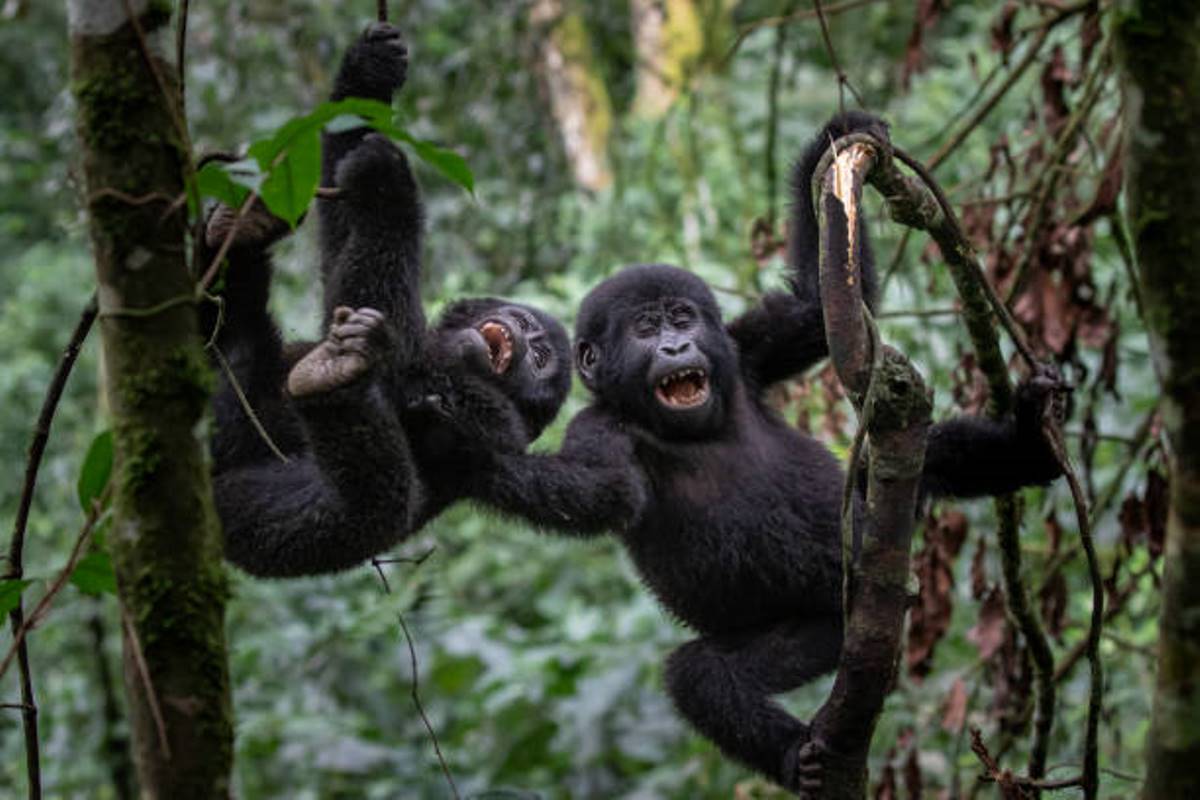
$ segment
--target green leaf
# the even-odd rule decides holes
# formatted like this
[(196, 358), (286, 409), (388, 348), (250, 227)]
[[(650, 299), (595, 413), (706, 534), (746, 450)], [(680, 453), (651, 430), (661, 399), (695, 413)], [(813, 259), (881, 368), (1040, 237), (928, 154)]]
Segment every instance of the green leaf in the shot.
[(92, 501), (100, 497), (109, 482), (113, 465), (113, 439), (111, 430), (105, 430), (96, 436), (90, 445), (83, 462), (77, 484), (77, 492), (81, 508), (86, 513), (91, 511)]
[(249, 151), (267, 175), (259, 188), (260, 197), (271, 212), (294, 226), (304, 214), (316, 192), (320, 175), (320, 125), (310, 123), (303, 117), (288, 123), (270, 140), (253, 144)]
[(197, 189), (201, 196), (214, 198), (223, 204), (232, 208), (239, 208), (248, 193), (248, 189), (236, 182), (232, 177), (227, 169), (229, 165), (217, 162), (208, 162), (196, 173)]
[(0, 581), (0, 614), (6, 614), (16, 607), (25, 588), (35, 582), (29, 579), (18, 580), (14, 579), (4, 579)]
[(365, 124), (393, 139), (412, 145), (417, 156), (455, 183), (474, 193), (473, 176), (462, 156), (434, 144), (416, 139), (393, 122), (393, 110), (387, 103), (359, 98), (349, 98), (339, 101), (322, 103), (308, 114), (291, 119), (268, 138), (254, 142), (247, 151), (258, 166), (261, 184), (229, 174), (231, 165), (223, 165), (224, 179), (205, 167), (201, 172), (205, 178), (200, 191), (235, 206), (229, 200), (244, 196), (230, 183), (256, 189), (269, 210), (293, 226), (299, 221), (311, 203), (319, 184), (321, 159), (320, 136), (322, 128), (336, 134)]
[(409, 144), (419, 158), (456, 184), (474, 194), (474, 181), (472, 173), (463, 157), (454, 152), (427, 141), (415, 138), (403, 128), (395, 124), (391, 107), (379, 101), (350, 98), (345, 100), (323, 104), (313, 111), (313, 116), (329, 116), (324, 129), (335, 133), (353, 129), (358, 126), (347, 115), (357, 116), (366, 124), (392, 139)]
[(92, 551), (80, 559), (70, 577), (70, 582), (82, 591), (88, 594), (98, 595), (104, 593), (115, 594), (117, 589), (115, 573), (109, 555), (101, 551)]
[(437, 170), (444, 176), (464, 189), (470, 194), (474, 195), (474, 183), (473, 174), (469, 168), (465, 159), (453, 151), (443, 148), (427, 141), (411, 139), (411, 143), (418, 157)]

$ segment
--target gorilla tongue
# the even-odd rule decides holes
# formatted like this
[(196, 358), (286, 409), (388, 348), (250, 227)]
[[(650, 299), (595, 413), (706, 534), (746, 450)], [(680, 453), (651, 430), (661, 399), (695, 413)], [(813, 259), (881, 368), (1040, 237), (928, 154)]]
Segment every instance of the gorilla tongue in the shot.
[(489, 349), (489, 355), (494, 372), (498, 374), (504, 374), (509, 367), (512, 359), (513, 349), (511, 333), (506, 326), (498, 322), (486, 322), (478, 330), (483, 337)]

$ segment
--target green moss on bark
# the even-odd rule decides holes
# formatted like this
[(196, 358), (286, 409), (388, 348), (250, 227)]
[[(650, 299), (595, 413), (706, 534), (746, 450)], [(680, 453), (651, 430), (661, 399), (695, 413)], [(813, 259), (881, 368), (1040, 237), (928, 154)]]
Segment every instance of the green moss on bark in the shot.
[[(228, 797), (232, 754), (232, 722), (223, 617), (228, 591), (204, 448), (195, 435), (206, 409), (212, 380), (197, 332), (194, 304), (174, 301), (191, 296), (195, 289), (184, 256), (184, 217), (173, 201), (182, 195), (188, 143), (175, 104), (176, 79), (172, 65), (156, 59), (154, 72), (148, 68), (142, 40), (128, 24), (108, 36), (72, 36), (72, 84), (76, 97), (91, 230), (100, 287), (101, 325), (116, 448), (115, 521), (109, 538), (123, 610), (136, 632), (136, 643), (127, 635), (125, 680), (142, 796), (175, 799)], [(139, 20), (149, 42), (170, 17), (170, 3), (153, 2)], [(156, 709), (165, 725), (166, 747), (160, 740)]]
[(1200, 6), (1166, 0), (1126, 0), (1119, 5), (1115, 28), (1123, 70), (1127, 214), (1137, 256), (1145, 318), (1163, 391), (1163, 423), (1171, 445), (1171, 509), (1167, 533), (1157, 681), (1147, 753), (1148, 771), (1143, 795), (1148, 798), (1200, 797), (1200, 638), (1200, 348), (1200, 179), (1200, 105)]

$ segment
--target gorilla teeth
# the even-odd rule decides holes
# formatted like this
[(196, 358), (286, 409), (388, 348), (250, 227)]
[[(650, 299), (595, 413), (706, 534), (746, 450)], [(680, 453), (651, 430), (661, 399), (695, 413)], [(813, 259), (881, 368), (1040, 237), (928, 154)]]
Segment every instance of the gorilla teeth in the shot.
[(489, 349), (489, 355), (494, 373), (503, 374), (510, 366), (513, 353), (513, 337), (510, 329), (502, 323), (494, 321), (489, 321), (481, 325), (478, 329)]
[(661, 403), (669, 407), (688, 408), (700, 405), (706, 401), (709, 394), (708, 379), (705, 371), (701, 369), (689, 368), (669, 374), (658, 382), (655, 393)]

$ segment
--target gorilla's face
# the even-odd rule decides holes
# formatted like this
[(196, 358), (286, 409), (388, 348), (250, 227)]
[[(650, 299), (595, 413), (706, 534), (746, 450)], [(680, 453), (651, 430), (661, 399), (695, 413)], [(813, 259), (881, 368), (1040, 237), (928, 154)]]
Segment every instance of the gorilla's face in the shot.
[(438, 326), (438, 347), (476, 376), (495, 386), (514, 403), (529, 425), (534, 436), (555, 416), (569, 389), (570, 377), (570, 353), (568, 336), (562, 325), (550, 315), (529, 306), (492, 299), (477, 299), (457, 302), (447, 309)]
[(608, 332), (608, 342), (578, 341), (575, 358), (586, 383), (636, 421), (658, 435), (670, 438), (693, 438), (708, 435), (722, 425), (728, 403), (728, 367), (733, 358), (731, 345), (718, 320), (710, 319), (699, 304), (689, 297), (665, 297), (630, 308)]

